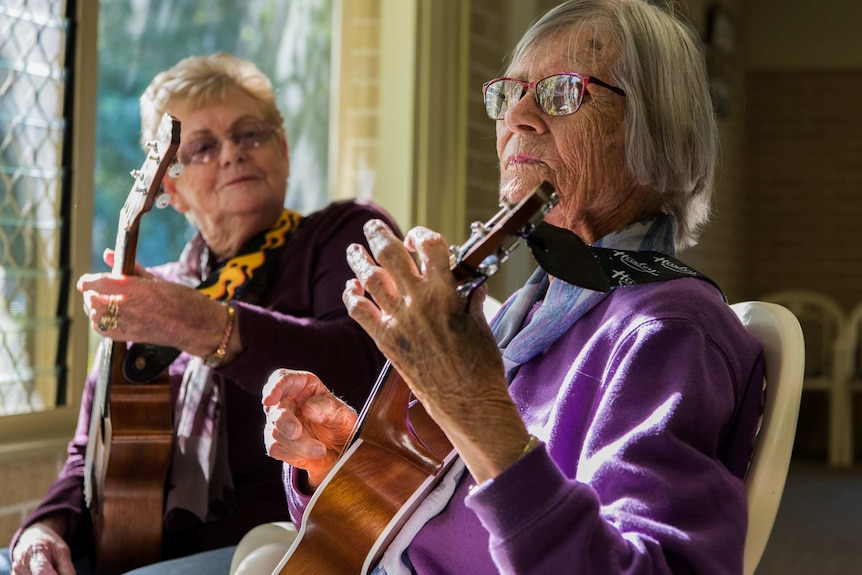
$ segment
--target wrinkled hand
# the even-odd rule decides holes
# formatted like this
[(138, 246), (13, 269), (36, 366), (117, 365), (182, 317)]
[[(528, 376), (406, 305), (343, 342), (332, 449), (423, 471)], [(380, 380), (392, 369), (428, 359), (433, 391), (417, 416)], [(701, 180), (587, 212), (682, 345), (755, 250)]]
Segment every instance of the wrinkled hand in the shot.
[[(145, 271), (141, 266), (136, 264), (134, 275), (115, 275), (111, 273), (90, 273), (81, 275), (75, 287), (82, 293), (85, 312), (90, 320), (93, 329), (115, 341), (130, 341), (172, 346), (196, 355), (207, 355), (217, 346), (219, 336), (224, 330), (225, 312), (221, 304), (190, 287), (163, 280)], [(106, 331), (99, 331), (99, 321), (108, 313), (112, 298), (115, 302), (117, 311), (115, 325)], [(114, 253), (108, 249), (104, 255), (105, 262), (113, 267)]]
[(330, 392), (316, 375), (309, 372), (281, 369), (272, 374), (263, 390), (262, 402), (266, 417), (264, 440), (268, 455), (285, 463), (308, 471), (309, 486), (317, 487), (332, 468), (352, 435), (357, 416), (353, 409)]
[[(501, 357), (483, 312), (484, 286), (468, 302), (456, 294), (457, 282), (449, 267), (449, 247), (441, 235), (421, 226), (410, 230), (403, 243), (380, 220), (366, 223), (365, 232), (374, 258), (359, 244), (348, 247), (348, 261), (357, 279), (347, 283), (343, 298), (350, 315), (369, 333), (435, 419), (434, 407), (439, 403), (473, 405), (477, 394), (486, 385), (508, 398)], [(415, 252), (419, 261), (418, 267), (410, 252)]]
[[(494, 477), (520, 457), (529, 435), (509, 394), (501, 356), (482, 310), (484, 291), (474, 293), (469, 304), (456, 293), (457, 281), (450, 269), (448, 244), (441, 235), (423, 227), (412, 228), (402, 243), (382, 221), (371, 220), (364, 229), (373, 257), (359, 244), (348, 247), (348, 262), (357, 278), (347, 283), (343, 296), (349, 315), (365, 329), (398, 371), (429, 414), (445, 433), (464, 460), (474, 479), (480, 482)], [(411, 253), (418, 255), (418, 266)]]
[(72, 561), (69, 547), (58, 533), (46, 525), (37, 523), (23, 531), (15, 547), (12, 551), (12, 575), (75, 575), (75, 571)]

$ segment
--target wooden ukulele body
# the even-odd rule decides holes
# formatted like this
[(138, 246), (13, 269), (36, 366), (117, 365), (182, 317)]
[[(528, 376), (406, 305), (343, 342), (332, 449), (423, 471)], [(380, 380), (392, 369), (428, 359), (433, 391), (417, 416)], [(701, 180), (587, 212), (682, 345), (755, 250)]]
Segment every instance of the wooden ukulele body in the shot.
[[(126, 343), (109, 341), (105, 345), (93, 398), (85, 465), (84, 494), (93, 524), (93, 549), (94, 567), (96, 575), (118, 575), (137, 567), (156, 562), (161, 558), (165, 485), (173, 445), (173, 415), (169, 379), (166, 372), (147, 383), (129, 383), (122, 370), (127, 351)], [(147, 157), (140, 170), (132, 171), (135, 182), (120, 214), (112, 274), (134, 275), (136, 250), (141, 217), (151, 209), (161, 191), (161, 184), (179, 146), (180, 122), (166, 113), (160, 124), (156, 139), (147, 145)]]
[(366, 417), (357, 437), (318, 489), (307, 510), (299, 535), (276, 572), (281, 575), (350, 574), (367, 573), (374, 567), (384, 551), (428, 493), (436, 486), (457, 455), (450, 442), (417, 401), (409, 405), (409, 388), (390, 365), (381, 377), (375, 390), (380, 391), (366, 409)]
[(94, 460), (94, 495), (90, 509), (94, 532), (94, 556), (96, 571), (99, 575), (121, 574), (133, 568), (158, 561), (161, 556), (165, 481), (171, 456), (173, 437), (169, 381), (165, 378), (146, 384), (123, 384), (122, 373), (118, 373), (125, 356), (125, 344), (111, 343), (112, 382), (107, 414), (102, 414), (95, 434), (90, 437)]

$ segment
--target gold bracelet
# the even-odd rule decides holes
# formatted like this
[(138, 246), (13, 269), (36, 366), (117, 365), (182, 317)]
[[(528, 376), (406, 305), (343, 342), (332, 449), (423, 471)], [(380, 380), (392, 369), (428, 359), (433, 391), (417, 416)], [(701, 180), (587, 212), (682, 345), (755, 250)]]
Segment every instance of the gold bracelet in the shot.
[(530, 434), (528, 441), (524, 447), (522, 451), (521, 456), (522, 457), (530, 452), (538, 446), (542, 442), (534, 435)]
[[(534, 435), (530, 434), (527, 442), (522, 450), (521, 454), (519, 459), (523, 457), (541, 444), (541, 440)], [(487, 481), (482, 483), (471, 486), (468, 490), (468, 494), (471, 495), (480, 489)]]
[(206, 366), (212, 368), (218, 367), (222, 362), (226, 355), (228, 346), (235, 322), (235, 310), (231, 305), (224, 304), (227, 314), (227, 319), (225, 328), (222, 339), (217, 349), (211, 354), (204, 357), (203, 361)]

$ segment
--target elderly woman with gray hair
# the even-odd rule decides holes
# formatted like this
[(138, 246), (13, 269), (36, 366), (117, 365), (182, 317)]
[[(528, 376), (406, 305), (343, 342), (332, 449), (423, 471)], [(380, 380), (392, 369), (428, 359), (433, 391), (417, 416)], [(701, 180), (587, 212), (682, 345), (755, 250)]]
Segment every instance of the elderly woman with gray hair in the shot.
[[(370, 250), (354, 245), (347, 257), (356, 276), (343, 292), (350, 313), (371, 335), (456, 450), (460, 460), (385, 551), (373, 572), (390, 574), (593, 573), (741, 573), (747, 523), (744, 478), (762, 407), (763, 354), (712, 283), (692, 277), (593, 291), (539, 269), (488, 326), (476, 297), (467, 311), (456, 291), (444, 238), (426, 228), (411, 229), (403, 243), (380, 221), (365, 227)], [(485, 107), (496, 126), (502, 197), (516, 203), (542, 182), (550, 182), (561, 198), (544, 221), (575, 234), (594, 247), (668, 253), (694, 244), (710, 212), (718, 139), (701, 47), (695, 33), (666, 6), (642, 0), (569, 0), (543, 15), (519, 42), (505, 76), (484, 84)], [(325, 388), (326, 379), (283, 369), (273, 374), (263, 393), (269, 454), (286, 463), (286, 488), (294, 521), (302, 526), (312, 496), (337, 461), (357, 416)]]
[[(134, 342), (129, 358), (139, 351), (165, 360), (157, 367), (168, 371), (171, 395), (167, 418), (174, 416), (173, 456), (163, 488), (166, 503), (162, 523), (151, 528), (163, 527), (162, 554), (151, 559), (173, 559), (211, 550), (209, 572), (227, 571), (235, 544), (257, 522), (288, 519), (279, 464), (266, 456), (260, 440), (265, 418), (258, 407), (261, 390), (272, 370), (284, 365), (327, 372), (339, 396), (361, 407), (384, 360), (370, 338), (347, 314), (340, 295), (352, 272), (343, 257), (348, 245), (363, 240), (363, 224), (371, 218), (389, 218), (382, 209), (363, 201), (336, 202), (313, 214), (302, 215), (284, 208), (290, 167), (287, 140), (270, 80), (250, 61), (223, 53), (186, 58), (155, 77), (140, 99), (143, 141), (152, 141), (165, 112), (181, 121), (181, 141), (176, 155), (184, 170), (171, 170), (162, 183), (174, 209), (186, 215), (196, 230), (177, 260), (129, 275), (101, 273), (85, 274), (77, 281), (92, 328), (100, 330), (106, 341)], [(10, 545), (14, 573), (86, 573), (94, 539), (83, 489), (91, 412), (98, 371), (98, 360), (84, 387), (79, 421), (65, 465), (38, 508), (26, 520)], [(9, 572), (5, 553), (0, 553), (0, 573)], [(119, 544), (126, 553), (137, 545), (133, 540)], [(165, 572), (181, 573), (181, 567), (171, 562)], [(142, 460), (134, 462), (143, 470), (154, 462)], [(114, 253), (108, 251), (105, 262), (113, 266)], [(112, 565), (138, 566), (120, 559)]]

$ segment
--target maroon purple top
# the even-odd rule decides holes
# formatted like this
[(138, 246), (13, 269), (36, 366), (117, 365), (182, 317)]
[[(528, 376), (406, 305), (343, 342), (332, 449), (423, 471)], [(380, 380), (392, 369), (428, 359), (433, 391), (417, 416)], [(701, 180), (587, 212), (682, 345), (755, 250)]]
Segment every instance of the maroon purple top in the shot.
[[(281, 481), (281, 463), (267, 456), (263, 441), (264, 415), (261, 405), (262, 389), (272, 371), (284, 367), (307, 370), (319, 374), (335, 393), (360, 410), (384, 362), (370, 337), (347, 314), (341, 298), (346, 281), (354, 276), (344, 257), (349, 243), (366, 243), (362, 229), (367, 220), (380, 217), (396, 230), (393, 220), (378, 207), (363, 201), (338, 202), (304, 219), (281, 254), (280, 263), (258, 306), (235, 301), (236, 321), (245, 351), (232, 362), (217, 371), (226, 378), (226, 422), (229, 435), (228, 456), (235, 489), (235, 509), (222, 520), (167, 530), (164, 540), (164, 559), (234, 544), (250, 529), (263, 522), (288, 520), (288, 513)], [(91, 530), (83, 495), (84, 463), (92, 399), (98, 371), (92, 370), (86, 382), (77, 429), (69, 445), (66, 463), (38, 508), (27, 519), (12, 540), (11, 550), (23, 529), (51, 513), (61, 510), (69, 512), (70, 522), (66, 538), (75, 556), (89, 551)], [(152, 272), (174, 282), (197, 267), (200, 260), (188, 256), (187, 249), (179, 261), (152, 268)], [(184, 352), (169, 368), (174, 402), (190, 356)]]

